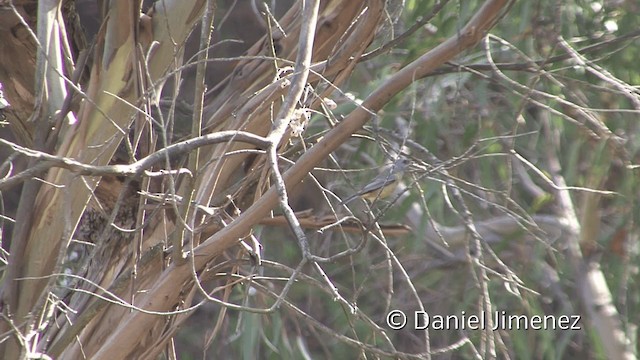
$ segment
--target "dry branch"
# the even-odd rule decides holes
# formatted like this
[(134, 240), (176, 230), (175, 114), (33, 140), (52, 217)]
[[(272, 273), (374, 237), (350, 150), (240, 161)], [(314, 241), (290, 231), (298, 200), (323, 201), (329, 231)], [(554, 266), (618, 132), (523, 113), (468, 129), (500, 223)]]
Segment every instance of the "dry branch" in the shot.
[[(500, 16), (508, 1), (487, 1), (471, 20), (459, 33), (425, 54), (391, 77), (365, 100), (362, 107), (358, 108), (342, 121), (319, 142), (309, 149), (284, 175), (285, 184), (289, 190), (296, 186), (309, 172), (370, 119), (370, 114), (378, 111), (393, 97), (416, 80), (428, 74), (440, 65), (449, 60), (462, 51), (476, 44)], [(204, 242), (194, 250), (191, 257), (196, 270), (203, 269), (209, 261), (225, 250), (237, 243), (253, 225), (259, 223), (276, 204), (278, 199), (276, 189), (272, 188), (227, 226)], [(173, 263), (143, 297), (138, 300), (137, 305), (151, 311), (168, 311), (176, 302), (179, 295), (175, 291), (175, 284), (185, 284), (192, 275), (190, 266), (177, 266)], [(136, 343), (136, 335), (142, 328), (153, 328), (158, 319), (143, 313), (134, 312), (126, 315), (112, 336), (105, 342), (96, 355), (97, 360), (111, 358), (113, 354), (124, 355), (129, 353)], [(209, 198), (211, 190), (204, 190)]]

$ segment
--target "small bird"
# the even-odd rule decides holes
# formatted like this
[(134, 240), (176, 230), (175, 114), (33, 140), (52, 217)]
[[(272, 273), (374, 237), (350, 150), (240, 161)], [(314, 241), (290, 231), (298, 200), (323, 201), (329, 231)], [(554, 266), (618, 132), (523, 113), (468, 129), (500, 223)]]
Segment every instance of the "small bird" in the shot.
[(344, 200), (340, 204), (347, 204), (359, 197), (370, 202), (372, 202), (377, 199), (382, 199), (391, 195), (395, 190), (402, 177), (410, 164), (410, 160), (406, 158), (401, 158), (377, 176), (360, 191)]

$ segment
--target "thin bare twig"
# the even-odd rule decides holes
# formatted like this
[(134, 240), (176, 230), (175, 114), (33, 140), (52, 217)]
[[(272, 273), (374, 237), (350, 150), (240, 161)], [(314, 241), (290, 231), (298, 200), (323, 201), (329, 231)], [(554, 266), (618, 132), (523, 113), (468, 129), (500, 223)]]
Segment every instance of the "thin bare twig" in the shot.
[(266, 149), (270, 143), (266, 138), (248, 132), (236, 131), (221, 131), (173, 144), (131, 164), (125, 165), (112, 165), (98, 166), (85, 164), (73, 159), (52, 155), (24, 147), (0, 138), (0, 144), (8, 146), (14, 150), (33, 159), (43, 161), (33, 167), (11, 177), (6, 177), (0, 180), (0, 189), (14, 185), (52, 167), (64, 168), (80, 175), (97, 176), (111, 175), (130, 176), (138, 176), (155, 165), (170, 157), (188, 153), (197, 148), (208, 145), (230, 141), (238, 141), (253, 144), (259, 148)]

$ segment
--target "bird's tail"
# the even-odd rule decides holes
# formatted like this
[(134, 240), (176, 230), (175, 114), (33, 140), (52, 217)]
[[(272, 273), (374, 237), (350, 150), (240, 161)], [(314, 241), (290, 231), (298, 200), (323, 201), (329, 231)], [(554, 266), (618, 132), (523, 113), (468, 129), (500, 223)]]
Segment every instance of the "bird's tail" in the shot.
[(359, 197), (359, 194), (355, 194), (353, 195), (352, 195), (347, 198), (342, 200), (339, 204), (340, 205), (346, 205), (353, 201), (354, 200)]

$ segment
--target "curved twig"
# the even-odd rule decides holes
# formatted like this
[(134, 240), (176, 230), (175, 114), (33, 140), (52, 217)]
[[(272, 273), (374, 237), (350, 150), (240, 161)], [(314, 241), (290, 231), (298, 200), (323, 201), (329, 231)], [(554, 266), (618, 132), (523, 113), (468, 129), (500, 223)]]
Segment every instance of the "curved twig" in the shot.
[(70, 158), (56, 156), (24, 147), (0, 138), (0, 143), (10, 147), (14, 150), (29, 157), (43, 162), (18, 174), (0, 180), (0, 190), (16, 184), (52, 167), (64, 168), (80, 175), (97, 176), (111, 175), (126, 176), (139, 176), (145, 171), (169, 157), (187, 153), (199, 147), (230, 141), (250, 143), (262, 149), (268, 149), (270, 142), (265, 138), (251, 133), (239, 131), (221, 131), (173, 144), (131, 164), (125, 165), (114, 165), (98, 166), (86, 164)]

